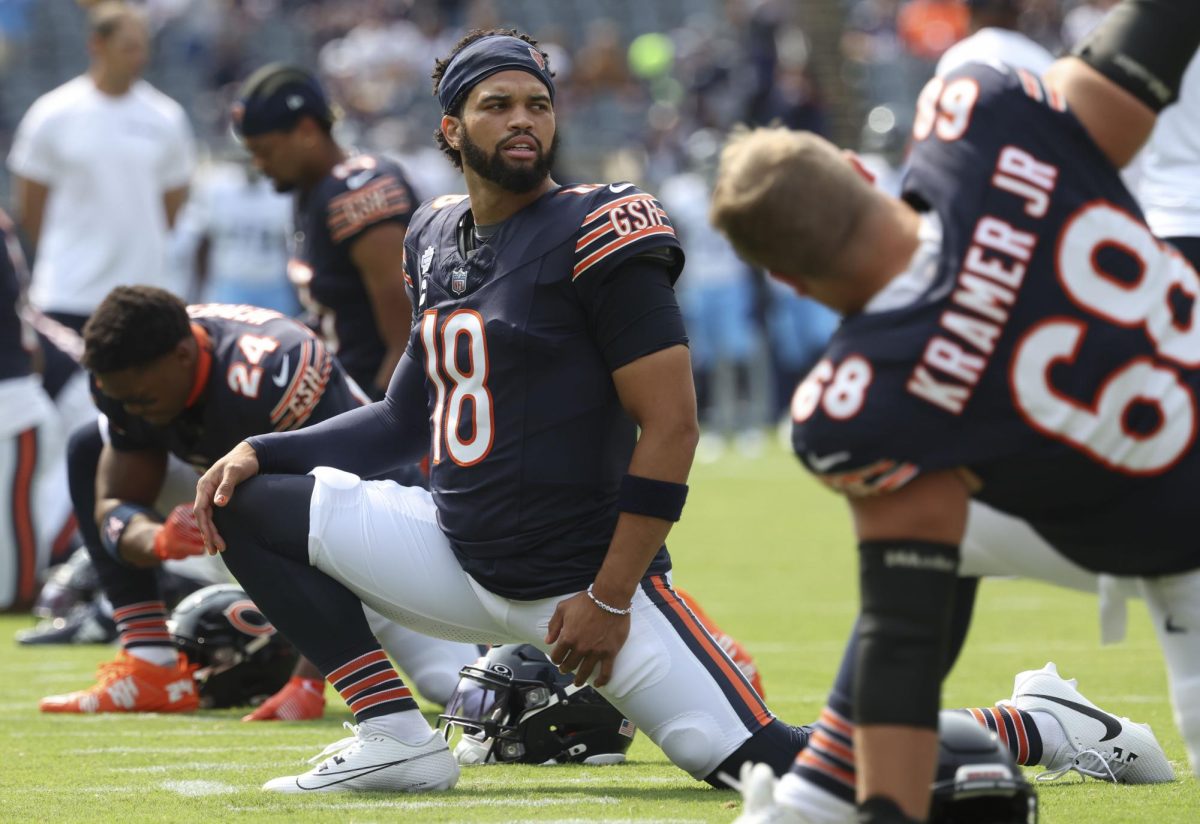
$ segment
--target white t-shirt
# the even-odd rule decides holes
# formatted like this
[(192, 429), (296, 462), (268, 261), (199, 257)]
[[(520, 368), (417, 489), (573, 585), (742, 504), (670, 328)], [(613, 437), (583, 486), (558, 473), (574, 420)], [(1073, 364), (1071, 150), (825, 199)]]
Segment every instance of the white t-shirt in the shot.
[(936, 67), (936, 75), (943, 76), (969, 62), (998, 62), (1017, 68), (1023, 68), (1040, 77), (1055, 60), (1049, 51), (1022, 33), (1007, 29), (985, 27), (958, 42), (943, 54)]
[(209, 238), (208, 274), (211, 281), (231, 282), (252, 286), (268, 286), (287, 283), (288, 244), (292, 223), (292, 196), (278, 193), (268, 179), (261, 176), (251, 179), (243, 165), (235, 163), (219, 163), (208, 167), (194, 182), (190, 199), (179, 221), (178, 230), (188, 248), (193, 248), (201, 238)]
[(1200, 58), (1193, 58), (1184, 75), (1178, 102), (1167, 108), (1159, 115), (1154, 131), (1140, 156), (1142, 160), (1142, 175), (1137, 193), (1148, 223), (1154, 233), (1161, 237), (1200, 237)]
[(191, 128), (181, 106), (141, 80), (126, 94), (115, 98), (99, 91), (90, 77), (83, 74), (38, 99), (20, 122), (7, 163), (13, 173), (49, 187), (30, 291), (30, 301), (42, 309), (89, 315), (112, 288), (122, 284), (150, 284), (181, 293), (184, 284), (166, 268), (167, 226), (162, 194), (188, 184), (195, 158)]

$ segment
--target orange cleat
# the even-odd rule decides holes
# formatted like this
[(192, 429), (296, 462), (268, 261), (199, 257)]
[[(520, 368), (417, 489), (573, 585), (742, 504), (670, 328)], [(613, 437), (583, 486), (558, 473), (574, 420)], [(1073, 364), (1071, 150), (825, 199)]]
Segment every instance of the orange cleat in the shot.
[(188, 712), (197, 709), (199, 700), (194, 674), (195, 668), (181, 653), (174, 666), (158, 666), (121, 651), (116, 660), (101, 665), (98, 671), (98, 684), (86, 690), (43, 698), (38, 705), (42, 712), (59, 713), (145, 712)]
[(738, 667), (760, 697), (765, 698), (761, 677), (753, 658), (738, 641), (724, 632), (700, 607), (691, 595), (678, 587), (673, 587), (675, 591), (691, 610), (709, 633)]
[(325, 705), (324, 690), (324, 680), (300, 677), (292, 677), (281, 689), (252, 712), (243, 717), (241, 721), (262, 721), (279, 720), (294, 721), (318, 719), (322, 717)]

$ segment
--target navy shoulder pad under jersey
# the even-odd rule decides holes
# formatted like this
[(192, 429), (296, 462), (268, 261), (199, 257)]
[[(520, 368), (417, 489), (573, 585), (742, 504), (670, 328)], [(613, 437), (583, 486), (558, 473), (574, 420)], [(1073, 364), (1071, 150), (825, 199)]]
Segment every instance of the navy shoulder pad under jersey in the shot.
[(321, 333), (348, 372), (365, 387), (374, 381), (386, 348), (378, 330), (369, 293), (351, 254), (352, 246), (367, 230), (389, 222), (407, 227), (418, 201), (399, 164), (380, 155), (364, 154), (351, 157), (337, 167), (311, 191), (297, 198), (293, 259), (288, 271), (308, 309), (319, 317)]
[(24, 302), (24, 294), (28, 279), (15, 228), (4, 212), (0, 211), (0, 380), (27, 376), (33, 372), (30, 351), (33, 344), (28, 327), (21, 320), (21, 309)]
[(928, 471), (964, 468), (983, 501), (1029, 521), (1050, 542), (1085, 567), (1119, 573), (1155, 574), (1181, 570), (1193, 562), (1195, 522), (1184, 496), (1200, 479), (1200, 454), (1194, 448), (1200, 374), (1200, 278), (1182, 257), (1152, 236), (1117, 171), (1059, 97), (1029, 73), (975, 63), (927, 85), (920, 97), (904, 197), (923, 212), (922, 248), (906, 273), (839, 328), (822, 359), (797, 390), (792, 407), (795, 449), (805, 464), (828, 484), (853, 496), (892, 491)]
[(206, 468), (244, 439), (254, 435), (295, 429), (330, 417), (361, 405), (366, 399), (346, 375), (324, 343), (300, 323), (270, 310), (247, 306), (205, 304), (188, 307), (195, 336), (203, 352), (196, 380), (194, 402), (171, 424), (160, 427), (132, 415), (93, 386), (97, 407), (107, 416), (112, 445), (119, 449), (162, 448), (199, 468)]
[[(490, 590), (514, 598), (539, 598), (582, 589), (593, 579), (606, 552), (617, 518), (617, 493), (635, 442), (635, 428), (618, 401), (610, 370), (595, 337), (593, 322), (600, 300), (595, 287), (633, 257), (645, 257), (665, 266), (673, 279), (683, 260), (668, 217), (654, 198), (629, 184), (591, 185), (555, 188), (505, 221), (477, 248), (463, 248), (471, 227), (470, 200), (450, 195), (424, 203), (413, 218), (405, 243), (406, 278), (411, 282), (414, 321), (409, 354), (425, 366), (431, 429), (431, 486), (442, 526), (465, 569)], [(658, 573), (670, 567), (665, 549), (650, 568)]]

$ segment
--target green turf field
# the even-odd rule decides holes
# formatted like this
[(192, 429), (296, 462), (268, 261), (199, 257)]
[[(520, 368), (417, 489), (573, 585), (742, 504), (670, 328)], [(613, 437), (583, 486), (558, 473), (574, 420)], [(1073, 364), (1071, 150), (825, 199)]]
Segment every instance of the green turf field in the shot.
[[(42, 717), (35, 709), (39, 696), (88, 686), (96, 664), (111, 657), (112, 649), (95, 647), (26, 650), (8, 640), (28, 619), (0, 619), (0, 734), (6, 766), (0, 774), (0, 821), (172, 822), (265, 821), (488, 821), (729, 822), (739, 813), (740, 802), (734, 794), (713, 791), (674, 769), (644, 736), (638, 736), (627, 765), (612, 767), (479, 767), (467, 769), (452, 793), (400, 797), (373, 795), (267, 796), (257, 789), (267, 779), (304, 770), (306, 759), (340, 736), (348, 712), (334, 694), (329, 715), (321, 722), (246, 725), (232, 712), (203, 712), (189, 717), (149, 716)], [(854, 552), (843, 504), (809, 480), (789, 456), (780, 451), (753, 462), (735, 457), (696, 469), (686, 515), (671, 537), (677, 581), (697, 595), (707, 612), (757, 656), (771, 708), (788, 721), (807, 722), (815, 717), (831, 680), (854, 609)], [(1200, 785), (1187, 774), (1185, 750), (1171, 720), (1162, 662), (1142, 606), (1132, 603), (1129, 639), (1119, 647), (1100, 647), (1095, 599), (1033, 583), (997, 581), (984, 584), (971, 639), (945, 691), (945, 705), (989, 704), (1010, 694), (1013, 674), (1055, 660), (1065, 677), (1078, 677), (1084, 694), (1105, 708), (1151, 723), (1182, 779), (1170, 785), (1121, 788), (1072, 776), (1039, 788), (1045, 822), (1192, 824), (1200, 819)]]

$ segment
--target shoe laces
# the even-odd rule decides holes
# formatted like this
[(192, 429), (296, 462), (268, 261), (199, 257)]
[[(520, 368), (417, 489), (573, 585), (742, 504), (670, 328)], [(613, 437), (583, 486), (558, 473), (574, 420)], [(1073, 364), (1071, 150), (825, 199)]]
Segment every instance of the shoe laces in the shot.
[(1047, 770), (1037, 775), (1035, 781), (1053, 781), (1072, 771), (1084, 776), (1117, 783), (1117, 776), (1111, 764), (1112, 759), (1116, 756), (1114, 752), (1102, 752), (1091, 748), (1078, 751), (1070, 762), (1060, 767)]
[(308, 760), (308, 763), (316, 764), (323, 761), (329, 757), (336, 755), (348, 750), (360, 742), (360, 735), (361, 725), (354, 725), (347, 721), (343, 723), (343, 727), (351, 732), (352, 734), (333, 743), (326, 747), (322, 752)]
[(103, 663), (98, 667), (97, 674), (97, 678), (98, 686), (105, 686), (132, 673), (133, 666), (132, 662), (129, 658), (122, 656), (114, 660)]

